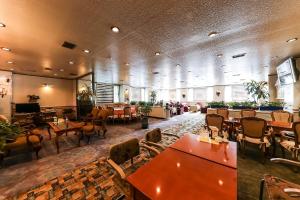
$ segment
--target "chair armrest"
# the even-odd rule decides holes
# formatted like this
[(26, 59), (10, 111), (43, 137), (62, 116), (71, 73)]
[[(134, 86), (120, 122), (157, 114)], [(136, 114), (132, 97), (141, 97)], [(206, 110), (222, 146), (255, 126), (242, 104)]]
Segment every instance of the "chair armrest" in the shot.
[(144, 141), (144, 145), (145, 144), (148, 146), (152, 146), (160, 148), (163, 150), (165, 150), (166, 147), (163, 145), (156, 143), (155, 143), (148, 141)]
[(119, 174), (122, 179), (125, 179), (126, 177), (126, 175), (121, 167), (112, 160), (111, 159), (107, 159), (108, 164)]
[(140, 147), (144, 148), (152, 152), (156, 155), (157, 155), (161, 153), (156, 149), (148, 146), (144, 144), (140, 144)]
[(300, 167), (300, 162), (286, 159), (280, 158), (274, 158), (270, 159), (272, 161), (270, 162), (279, 163), (287, 164), (295, 166)]
[(166, 133), (161, 133), (164, 135), (172, 136), (178, 138), (179, 140), (180, 137), (174, 134)]

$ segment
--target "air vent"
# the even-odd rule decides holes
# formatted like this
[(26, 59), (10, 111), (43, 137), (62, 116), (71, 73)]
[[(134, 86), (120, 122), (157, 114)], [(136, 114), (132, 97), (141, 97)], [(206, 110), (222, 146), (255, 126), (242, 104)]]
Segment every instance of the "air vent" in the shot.
[(153, 72), (153, 74), (159, 74), (159, 72)]
[(232, 56), (232, 58), (236, 58), (243, 57), (247, 54), (245, 53), (241, 53), (243, 54), (239, 54)]
[(45, 70), (50, 71), (53, 69), (51, 68), (48, 67), (44, 68)]
[(64, 47), (70, 49), (74, 49), (76, 46), (77, 45), (70, 42), (64, 41), (64, 44), (63, 42), (62, 47)]
[(79, 74), (73, 73), (68, 74), (71, 76), (77, 76)]

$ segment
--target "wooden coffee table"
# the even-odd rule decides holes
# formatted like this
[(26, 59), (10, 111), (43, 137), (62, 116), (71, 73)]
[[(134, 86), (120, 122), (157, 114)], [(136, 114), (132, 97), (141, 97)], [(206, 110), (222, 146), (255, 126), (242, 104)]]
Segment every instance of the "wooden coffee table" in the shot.
[(182, 199), (187, 200), (204, 199), (237, 200), (237, 170), (231, 167), (229, 167), (180, 151), (170, 148), (168, 148), (158, 155), (149, 162), (140, 168), (134, 173), (127, 177), (128, 182), (132, 185), (133, 189), (132, 191), (133, 199), (175, 199), (179, 200)]
[(80, 146), (80, 142), (82, 135), (81, 130), (84, 125), (84, 123), (68, 121), (69, 122), (62, 122), (58, 123), (50, 122), (48, 123), (49, 127), (48, 128), (49, 137), (51, 140), (51, 135), (50, 128), (53, 129), (54, 133), (56, 134), (55, 141), (56, 146), (57, 150), (57, 153), (59, 153), (59, 137), (65, 133), (66, 134), (70, 131), (74, 131), (78, 133), (77, 135), (78, 137), (78, 146)]

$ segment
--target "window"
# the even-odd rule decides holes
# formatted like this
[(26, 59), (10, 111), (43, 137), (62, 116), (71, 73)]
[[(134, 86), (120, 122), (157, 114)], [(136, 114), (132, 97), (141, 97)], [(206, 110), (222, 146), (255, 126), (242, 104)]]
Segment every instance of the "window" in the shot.
[(114, 93), (114, 97), (113, 101), (116, 102), (120, 102), (120, 86), (118, 85), (114, 85), (114, 89), (113, 87)]
[(224, 101), (227, 102), (231, 102), (232, 100), (232, 86), (225, 86), (224, 97)]
[(191, 87), (189, 90), (188, 88), (188, 93), (187, 100), (190, 102), (192, 102), (194, 98), (193, 97), (193, 90)]
[(232, 94), (232, 101), (247, 101), (249, 98), (249, 96), (243, 85), (233, 85), (231, 86)]
[(180, 101), (181, 99), (181, 90), (180, 89), (176, 89), (176, 101)]
[(206, 91), (207, 93), (207, 99), (206, 99), (208, 102), (213, 101), (214, 91), (213, 87), (208, 87)]
[(205, 101), (207, 100), (206, 96), (207, 98), (207, 93), (206, 88), (195, 88), (193, 91), (193, 100), (196, 101)]
[(145, 88), (141, 88), (141, 101), (145, 101)]

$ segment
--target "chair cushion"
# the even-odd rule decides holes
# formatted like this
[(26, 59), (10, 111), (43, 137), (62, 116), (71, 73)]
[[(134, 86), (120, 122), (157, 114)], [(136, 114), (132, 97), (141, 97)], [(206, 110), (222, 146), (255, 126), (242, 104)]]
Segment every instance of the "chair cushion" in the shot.
[(291, 140), (284, 140), (280, 142), (280, 145), (289, 151), (293, 151), (296, 150), (295, 143), (295, 141)]
[[(26, 135), (19, 135), (21, 136), (17, 137), (15, 142), (9, 143), (6, 144), (5, 149), (6, 150), (20, 149), (28, 147), (27, 140), (27, 139)], [(36, 146), (34, 145), (39, 145), (40, 141), (38, 136), (32, 135), (29, 136), (29, 141), (31, 145)]]
[(94, 126), (91, 124), (87, 124), (89, 125), (86, 125), (82, 127), (82, 131), (85, 133), (92, 132), (94, 131)]
[(146, 141), (151, 141), (149, 142), (157, 143), (161, 141), (162, 137), (161, 130), (158, 128), (152, 130), (148, 132), (147, 132), (145, 137)]
[[(261, 144), (265, 143), (266, 145), (266, 147), (270, 147), (271, 144), (267, 137), (264, 137), (264, 141), (263, 142), (259, 139), (261, 138), (251, 138), (246, 136), (244, 139), (245, 141), (256, 144)], [(237, 141), (241, 142), (243, 139), (243, 134), (238, 134), (237, 139)]]
[(139, 142), (137, 138), (134, 138), (127, 141), (123, 142), (119, 144), (113, 145), (110, 150), (110, 159), (111, 159), (117, 164), (121, 164), (138, 155), (139, 155), (140, 152), (139, 147)]

